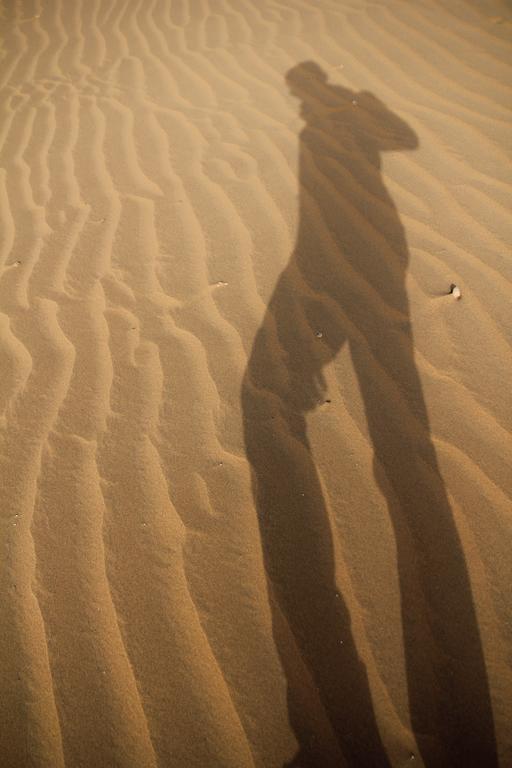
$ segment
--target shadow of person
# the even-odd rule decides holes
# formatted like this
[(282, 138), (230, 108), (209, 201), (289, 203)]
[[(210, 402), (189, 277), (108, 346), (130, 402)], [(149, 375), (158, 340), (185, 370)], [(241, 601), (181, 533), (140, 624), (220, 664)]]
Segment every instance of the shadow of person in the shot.
[(426, 766), (497, 766), (494, 733), (486, 671), (465, 560), (434, 451), (422, 389), (414, 359), (413, 340), (405, 283), (408, 255), (404, 229), (381, 175), (381, 151), (414, 149), (419, 145), (415, 133), (374, 95), (328, 84), (324, 71), (313, 62), (303, 62), (289, 71), (286, 79), (291, 92), (300, 102), (305, 126), (300, 135), (299, 168), (299, 220), (296, 244), (291, 260), (279, 278), (252, 349), (241, 390), (247, 456), (250, 461), (274, 626), (274, 637), (288, 682), (290, 720), (301, 748), (291, 766), (340, 766), (340, 757), (311, 737), (312, 729), (296, 694), (297, 682), (305, 668), (347, 764), (355, 766), (389, 766), (376, 724), (366, 669), (352, 637), (350, 615), (336, 587), (332, 527), (308, 439), (305, 416), (327, 398), (323, 369), (347, 343), (362, 395), (373, 450), (375, 479), (387, 503), (395, 531), (411, 726)]

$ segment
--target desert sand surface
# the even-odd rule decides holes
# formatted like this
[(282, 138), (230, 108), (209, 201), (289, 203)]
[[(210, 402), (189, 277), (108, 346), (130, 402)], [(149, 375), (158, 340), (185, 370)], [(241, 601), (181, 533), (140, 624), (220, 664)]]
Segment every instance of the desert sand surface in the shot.
[(0, 23), (0, 501), (0, 764), (6, 768), (406, 768), (512, 767), (512, 362), (511, 349), (512, 7), (495, 0), (2, 0)]

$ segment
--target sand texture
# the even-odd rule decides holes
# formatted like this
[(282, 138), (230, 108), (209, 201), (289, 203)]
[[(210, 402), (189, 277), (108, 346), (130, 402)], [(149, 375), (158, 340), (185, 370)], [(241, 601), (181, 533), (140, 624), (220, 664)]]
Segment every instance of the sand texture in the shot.
[(506, 768), (512, 767), (512, 218), (512, 7), (501, 0), (0, 0), (0, 765), (6, 768)]

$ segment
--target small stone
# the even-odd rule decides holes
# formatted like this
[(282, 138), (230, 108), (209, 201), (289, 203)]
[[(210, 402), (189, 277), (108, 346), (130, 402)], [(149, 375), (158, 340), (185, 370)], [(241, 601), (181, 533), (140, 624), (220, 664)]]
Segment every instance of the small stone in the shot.
[(315, 335), (316, 335), (317, 338), (321, 338), (323, 337), (323, 333), (321, 331), (317, 331)]
[(457, 300), (461, 298), (461, 291), (460, 287), (453, 283), (450, 287), (450, 292), (453, 297)]

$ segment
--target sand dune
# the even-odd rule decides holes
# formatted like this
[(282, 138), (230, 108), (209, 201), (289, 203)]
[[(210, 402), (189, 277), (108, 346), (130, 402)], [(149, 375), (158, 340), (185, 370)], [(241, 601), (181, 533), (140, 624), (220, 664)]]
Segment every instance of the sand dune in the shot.
[(101, 767), (138, 768), (332, 766), (507, 766), (512, 764), (512, 564), (512, 421), (510, 159), (512, 104), (512, 14), (506, 1), (292, 0), (4, 0), (1, 6), (0, 127), (0, 489), (2, 517), (0, 682), (0, 756), (5, 768)]

